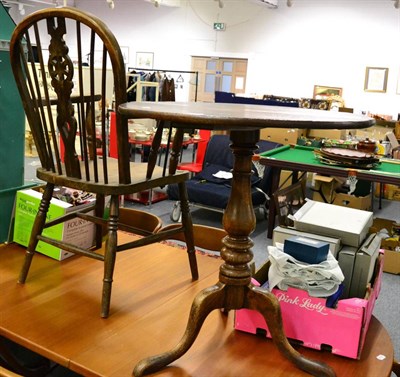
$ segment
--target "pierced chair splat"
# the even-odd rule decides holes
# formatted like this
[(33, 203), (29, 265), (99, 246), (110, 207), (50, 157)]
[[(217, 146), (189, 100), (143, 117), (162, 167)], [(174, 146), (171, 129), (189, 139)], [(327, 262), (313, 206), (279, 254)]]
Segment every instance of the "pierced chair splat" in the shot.
[[(44, 242), (73, 253), (103, 261), (104, 269), (101, 316), (105, 318), (109, 315), (114, 266), (117, 252), (160, 241), (166, 236), (162, 233), (153, 233), (124, 244), (118, 244), (118, 231), (120, 224), (120, 196), (177, 183), (180, 190), (180, 198), (184, 212), (182, 218), (192, 279), (199, 278), (193, 240), (193, 231), (186, 190), (186, 180), (190, 177), (188, 172), (177, 171), (176, 167), (182, 145), (183, 131), (177, 130), (174, 138), (169, 169), (166, 173), (155, 164), (164, 126), (163, 122), (158, 122), (158, 127), (148, 163), (131, 163), (129, 156), (128, 127), (127, 118), (116, 115), (117, 159), (108, 155), (107, 135), (108, 123), (108, 104), (114, 103), (116, 108), (126, 101), (126, 77), (122, 53), (115, 37), (104, 23), (96, 17), (78, 9), (69, 7), (43, 9), (29, 15), (15, 28), (10, 45), (11, 62), (14, 75), (37, 150), (41, 165), (37, 170), (37, 177), (46, 183), (39, 209), (32, 230), (24, 264), (18, 282), (25, 283), (38, 242)], [(92, 222), (96, 230), (92, 248), (84, 248), (77, 244), (67, 243), (45, 235), (44, 229), (67, 221), (75, 217)], [(46, 217), (55, 186), (61, 186), (93, 194), (95, 199), (89, 206), (77, 207), (67, 215), (48, 222)], [(109, 216), (105, 216), (105, 198), (109, 199)], [(37, 50), (38, 62), (34, 61), (33, 46)], [(104, 228), (108, 234), (104, 245), (103, 238)]]

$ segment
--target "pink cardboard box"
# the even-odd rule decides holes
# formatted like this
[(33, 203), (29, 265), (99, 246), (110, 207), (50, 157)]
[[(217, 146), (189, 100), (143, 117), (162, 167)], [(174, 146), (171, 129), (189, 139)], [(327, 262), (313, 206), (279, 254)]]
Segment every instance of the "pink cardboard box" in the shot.
[[(306, 291), (290, 287), (286, 292), (273, 288), (272, 293), (277, 297), (280, 303), (285, 334), (289, 340), (293, 339), (308, 348), (320, 349), (330, 347), (331, 353), (355, 359), (359, 359), (372, 314), (373, 308), (381, 287), (381, 281), (383, 262), (383, 258), (381, 254), (377, 264), (374, 282), (367, 290), (365, 299), (355, 298), (344, 299), (338, 301), (336, 308), (326, 308), (326, 299), (309, 296)], [(262, 315), (257, 311), (246, 309), (236, 310), (235, 319), (235, 329), (255, 334), (261, 329), (266, 331), (266, 336), (271, 337), (268, 327)]]

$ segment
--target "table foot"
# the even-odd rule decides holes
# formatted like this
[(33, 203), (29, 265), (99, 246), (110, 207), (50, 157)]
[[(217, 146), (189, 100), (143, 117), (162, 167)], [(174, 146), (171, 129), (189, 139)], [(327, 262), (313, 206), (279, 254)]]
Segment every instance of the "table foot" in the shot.
[(210, 312), (216, 309), (223, 307), (224, 301), (224, 285), (218, 282), (217, 284), (202, 291), (196, 296), (192, 305), (186, 330), (179, 343), (170, 351), (143, 359), (136, 365), (133, 372), (133, 376), (138, 377), (152, 373), (160, 370), (179, 358), (186, 353), (195, 341), (204, 321)]
[(288, 341), (284, 333), (281, 312), (278, 299), (270, 292), (254, 286), (250, 285), (248, 290), (247, 299), (244, 306), (249, 309), (256, 310), (262, 314), (268, 326), (272, 339), (280, 352), (300, 369), (305, 371), (314, 376), (321, 377), (335, 377), (336, 374), (332, 368), (326, 364), (315, 360), (308, 359), (295, 350)]

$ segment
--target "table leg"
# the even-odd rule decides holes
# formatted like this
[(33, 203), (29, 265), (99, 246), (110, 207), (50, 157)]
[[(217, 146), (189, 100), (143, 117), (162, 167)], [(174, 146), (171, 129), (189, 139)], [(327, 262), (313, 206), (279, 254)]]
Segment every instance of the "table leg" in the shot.
[(272, 239), (273, 235), (273, 230), (275, 226), (275, 222), (277, 211), (273, 195), (276, 190), (278, 190), (279, 186), (280, 177), (281, 169), (277, 167), (272, 167), (271, 174), (271, 186), (270, 191), (268, 194), (270, 198), (268, 210), (267, 238)]
[(234, 163), (231, 196), (223, 218), (223, 225), (228, 234), (224, 239), (221, 254), (224, 263), (220, 266), (219, 280), (217, 284), (202, 291), (196, 296), (192, 305), (186, 330), (180, 342), (170, 351), (141, 360), (135, 367), (133, 373), (136, 377), (155, 372), (170, 364), (186, 353), (194, 342), (204, 321), (210, 312), (216, 309), (232, 310), (244, 308), (255, 309), (263, 315), (267, 322), (274, 342), (283, 355), (294, 363), (299, 368), (319, 377), (335, 377), (335, 372), (325, 364), (307, 359), (295, 350), (290, 345), (283, 331), (281, 313), (278, 300), (272, 293), (253, 286), (251, 282), (251, 270), (249, 264), (253, 258), (251, 249), (253, 243), (249, 236), (254, 231), (256, 223), (251, 197), (251, 178), (252, 156), (259, 138), (259, 131), (231, 131), (232, 148), (235, 159)]

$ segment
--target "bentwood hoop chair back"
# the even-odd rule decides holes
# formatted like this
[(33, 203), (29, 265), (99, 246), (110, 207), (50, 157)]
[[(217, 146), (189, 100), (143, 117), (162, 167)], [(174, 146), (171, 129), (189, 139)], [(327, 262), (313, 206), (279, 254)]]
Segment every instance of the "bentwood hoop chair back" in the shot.
[[(149, 233), (155, 233), (159, 232), (163, 225), (162, 219), (158, 216), (150, 212), (136, 209), (132, 208), (120, 208), (119, 215), (119, 220), (121, 224), (119, 228), (123, 230), (123, 227), (126, 225), (133, 228), (137, 228), (136, 233), (140, 235), (144, 233), (145, 235)], [(130, 230), (133, 232), (133, 229)]]
[[(156, 163), (164, 126), (163, 122), (158, 123), (148, 163), (134, 163), (130, 162), (127, 119), (116, 114), (116, 131), (118, 158), (109, 158), (108, 153), (108, 110), (111, 105), (116, 109), (127, 100), (127, 82), (123, 58), (118, 42), (106, 25), (98, 18), (75, 8), (63, 7), (45, 9), (29, 15), (15, 28), (10, 45), (11, 61), (15, 78), (41, 164), (37, 171), (37, 177), (46, 183), (40, 206), (33, 226), (24, 264), (19, 277), (19, 283), (25, 283), (37, 244), (41, 241), (76, 254), (104, 261), (104, 271), (101, 316), (108, 317), (114, 266), (117, 252), (160, 241), (164, 238), (163, 233), (145, 233), (140, 240), (118, 245), (119, 214), (120, 196), (177, 183), (180, 187), (181, 199), (185, 212), (180, 231), (184, 231), (188, 245), (188, 255), (192, 279), (198, 279), (197, 263), (194, 251), (192, 223), (187, 200), (186, 183), (189, 173), (176, 170), (182, 144), (183, 130), (176, 130), (171, 151), (170, 166), (166, 173)], [(96, 230), (92, 246), (68, 243), (45, 236), (44, 229), (69, 220), (75, 217), (92, 222)], [(67, 187), (79, 193), (91, 193), (95, 199), (88, 204), (77, 206), (68, 215), (46, 222), (46, 217), (55, 186)], [(102, 247), (102, 231), (104, 227), (108, 228), (104, 251), (95, 251)], [(105, 198), (109, 203), (108, 217), (105, 218)], [(123, 230), (130, 230), (126, 225)]]

